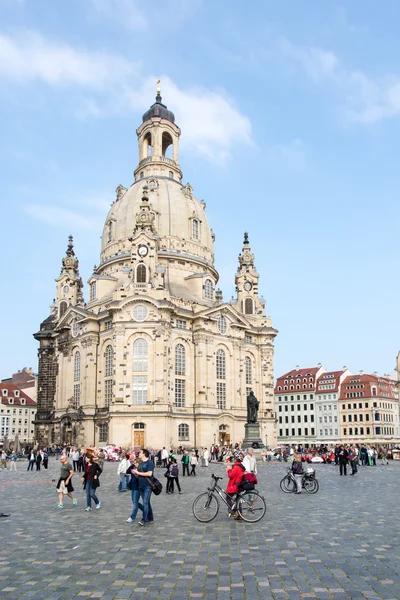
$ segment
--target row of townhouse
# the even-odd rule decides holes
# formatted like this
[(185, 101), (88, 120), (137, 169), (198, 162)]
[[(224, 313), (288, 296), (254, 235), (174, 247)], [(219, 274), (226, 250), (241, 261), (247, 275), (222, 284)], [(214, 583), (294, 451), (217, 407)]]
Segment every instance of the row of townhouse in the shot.
[(338, 443), (395, 444), (400, 442), (399, 392), (398, 382), (391, 378), (361, 373), (355, 376), (345, 367), (339, 371), (326, 371), (321, 364), (316, 367), (305, 369), (296, 368), (278, 378), (275, 387), (275, 402), (277, 418), (278, 444), (294, 444), (309, 447), (324, 445), (334, 445)]

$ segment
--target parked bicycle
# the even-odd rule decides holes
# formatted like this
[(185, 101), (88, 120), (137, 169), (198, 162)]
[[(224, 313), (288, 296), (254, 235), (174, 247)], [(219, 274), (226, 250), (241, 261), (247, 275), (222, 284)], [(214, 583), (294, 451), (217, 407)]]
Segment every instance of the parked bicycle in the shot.
[[(317, 479), (315, 475), (315, 470), (309, 467), (304, 470), (302, 477), (302, 489), (305, 489), (308, 493), (313, 494), (317, 492), (319, 488), (319, 484)], [(294, 475), (291, 470), (291, 468), (288, 468), (286, 476), (281, 480), (280, 485), (281, 489), (286, 493), (291, 493), (296, 491), (297, 489), (296, 481)]]
[(218, 497), (222, 500), (227, 507), (229, 514), (239, 514), (242, 519), (247, 522), (257, 522), (264, 517), (266, 510), (266, 506), (265, 499), (261, 496), (257, 490), (238, 491), (232, 502), (232, 500), (218, 484), (218, 480), (224, 478), (212, 475), (212, 484), (208, 491), (201, 494), (195, 499), (192, 508), (195, 518), (199, 521), (205, 523), (212, 521), (217, 515), (219, 511), (220, 505)]

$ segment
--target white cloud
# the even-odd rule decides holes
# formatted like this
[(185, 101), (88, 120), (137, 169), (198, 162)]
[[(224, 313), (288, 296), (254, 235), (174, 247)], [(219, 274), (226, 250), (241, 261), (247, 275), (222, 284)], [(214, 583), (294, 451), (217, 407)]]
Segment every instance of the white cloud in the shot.
[(132, 30), (139, 30), (144, 29), (148, 26), (148, 22), (144, 12), (142, 9), (146, 4), (137, 0), (91, 0), (91, 3), (97, 12), (108, 19), (110, 19), (127, 29)]
[[(79, 50), (67, 45), (47, 40), (37, 33), (30, 32), (14, 37), (0, 34), (0, 79), (12, 80), (20, 85), (37, 80), (52, 86), (67, 86), (91, 90), (91, 97), (83, 96), (79, 109), (74, 108), (76, 116), (80, 118), (95, 118), (129, 112), (146, 110), (153, 101), (155, 94), (155, 84), (158, 74), (152, 77), (144, 76), (135, 63), (117, 55)], [(250, 120), (235, 107), (233, 101), (222, 92), (217, 92), (202, 88), (182, 89), (166, 75), (162, 80), (164, 98), (176, 115), (177, 122), (184, 132), (183, 144), (194, 149), (205, 157), (222, 162), (228, 158), (235, 143), (252, 144)]]
[(29, 31), (14, 37), (0, 34), (0, 77), (24, 83), (31, 80), (39, 80), (52, 85), (64, 85), (73, 84), (86, 87), (103, 89), (111, 86), (115, 83), (134, 76), (137, 72), (137, 65), (121, 57), (104, 52), (90, 52), (83, 50), (77, 50), (65, 44), (49, 41), (36, 32)]
[(299, 64), (307, 75), (316, 85), (331, 85), (342, 97), (345, 118), (350, 121), (371, 124), (387, 118), (400, 117), (400, 75), (387, 75), (374, 79), (362, 71), (349, 69), (342, 65), (338, 57), (333, 52), (313, 47), (296, 46), (283, 37), (278, 41), (278, 46), (282, 54)]
[(110, 201), (100, 197), (98, 198), (89, 198), (81, 201), (79, 210), (74, 210), (60, 206), (56, 206), (51, 204), (31, 203), (24, 206), (25, 212), (35, 219), (45, 223), (54, 227), (59, 227), (65, 229), (83, 230), (85, 231), (101, 229), (110, 206)]

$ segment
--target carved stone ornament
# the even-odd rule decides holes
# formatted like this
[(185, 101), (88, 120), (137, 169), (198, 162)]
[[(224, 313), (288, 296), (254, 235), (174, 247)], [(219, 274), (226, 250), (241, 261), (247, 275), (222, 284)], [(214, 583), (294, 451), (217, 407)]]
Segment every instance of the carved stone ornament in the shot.
[(116, 200), (119, 201), (122, 199), (128, 189), (124, 188), (121, 184), (116, 188)]

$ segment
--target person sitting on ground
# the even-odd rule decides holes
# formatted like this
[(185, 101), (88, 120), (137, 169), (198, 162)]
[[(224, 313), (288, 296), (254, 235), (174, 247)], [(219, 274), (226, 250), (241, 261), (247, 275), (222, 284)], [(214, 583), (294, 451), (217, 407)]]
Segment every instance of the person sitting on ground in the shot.
[[(239, 490), (240, 483), (242, 483), (245, 471), (245, 469), (242, 463), (244, 456), (243, 452), (240, 450), (234, 451), (233, 457), (234, 463), (226, 465), (227, 474), (229, 479), (228, 484), (226, 489), (226, 493), (230, 502), (231, 508), (234, 504), (235, 498)], [(237, 520), (242, 520), (239, 514), (235, 514), (236, 510), (231, 512), (236, 515), (233, 517)]]

